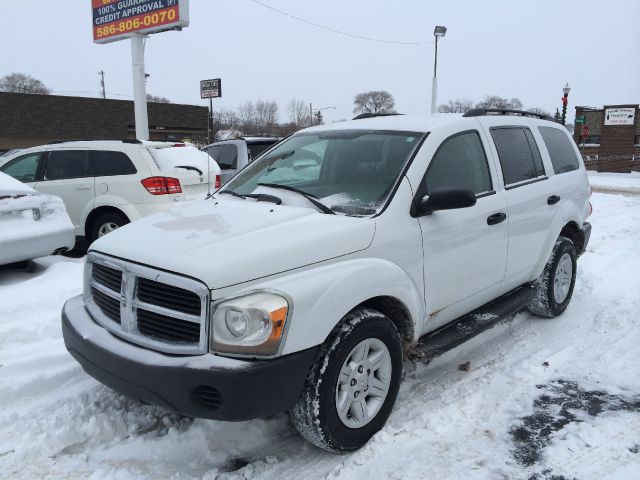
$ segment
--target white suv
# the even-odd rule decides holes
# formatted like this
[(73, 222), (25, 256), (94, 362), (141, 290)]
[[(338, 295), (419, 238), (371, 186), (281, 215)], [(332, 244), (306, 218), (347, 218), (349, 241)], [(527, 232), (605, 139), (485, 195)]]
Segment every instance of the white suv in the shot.
[(106, 384), (133, 397), (193, 416), (226, 420), (242, 420), (290, 410), (294, 425), (308, 441), (333, 452), (355, 451), (385, 424), (397, 397), (404, 354), (427, 359), (479, 331), (525, 307), (535, 314), (552, 317), (562, 314), (571, 299), (579, 255), (585, 251), (591, 229), (588, 223), (590, 187), (578, 150), (563, 126), (519, 112), (474, 110), (463, 116), (431, 117), (389, 116), (314, 127), (295, 133), (244, 169), (211, 199), (180, 206), (125, 227), (93, 244), (86, 261), (84, 294), (69, 300), (62, 311), (65, 346), (89, 374)]
[(86, 237), (89, 243), (123, 225), (147, 215), (161, 211), (178, 202), (189, 199), (201, 198), (220, 187), (220, 170), (214, 159), (193, 147), (182, 143), (126, 141), (89, 141), (63, 142), (25, 149), (0, 160), (0, 171), (17, 179), (42, 193), (53, 194), (62, 198), (72, 221), (76, 237)]

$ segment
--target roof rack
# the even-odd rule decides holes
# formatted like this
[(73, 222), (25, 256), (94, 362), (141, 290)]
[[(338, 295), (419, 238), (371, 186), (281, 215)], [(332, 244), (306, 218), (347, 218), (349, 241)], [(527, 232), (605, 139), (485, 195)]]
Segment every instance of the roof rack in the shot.
[(138, 144), (143, 143), (139, 140), (135, 139), (72, 139), (68, 140), (61, 140), (51, 141), (46, 144), (48, 145), (68, 143), (78, 142), (97, 141), (119, 141), (123, 143)]
[(463, 117), (473, 117), (491, 115), (514, 115), (518, 116), (539, 118), (540, 119), (553, 121), (552, 117), (546, 115), (528, 111), (508, 109), (494, 108), (476, 108), (468, 111), (464, 113)]
[(377, 117), (392, 116), (399, 115), (403, 115), (399, 113), (362, 113), (353, 118), (352, 120), (357, 120), (370, 118)]

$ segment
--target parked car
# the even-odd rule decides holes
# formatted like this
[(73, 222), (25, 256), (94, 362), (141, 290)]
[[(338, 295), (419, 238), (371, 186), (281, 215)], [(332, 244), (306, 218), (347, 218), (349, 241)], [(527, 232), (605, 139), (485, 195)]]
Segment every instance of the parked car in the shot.
[(280, 140), (280, 138), (274, 137), (245, 137), (237, 139), (220, 141), (203, 147), (202, 150), (207, 152), (210, 156), (216, 160), (222, 171), (222, 185), (227, 182), (239, 171)]
[(62, 253), (73, 248), (74, 244), (74, 234), (73, 227), (62, 201), (59, 197), (41, 194), (18, 181), (0, 172), (0, 265), (15, 263), (53, 254)]
[[(294, 425), (308, 441), (333, 452), (350, 452), (362, 446), (384, 425), (395, 403), (403, 367), (403, 352), (461, 343), (461, 332), (476, 331), (525, 307), (539, 316), (556, 317), (569, 305), (577, 271), (577, 260), (589, 241), (590, 188), (580, 154), (564, 126), (521, 112), (474, 110), (461, 117), (388, 116), (314, 127), (295, 133), (244, 169), (209, 200), (182, 205), (127, 226), (93, 244), (87, 258), (84, 293), (66, 302), (61, 316), (66, 347), (92, 377), (132, 397), (198, 417), (239, 421), (290, 410)], [(310, 167), (309, 151), (318, 154), (318, 168)], [(282, 170), (278, 181), (268, 180)]]
[(60, 196), (64, 202), (74, 225), (76, 237), (85, 237), (89, 243), (123, 225), (147, 215), (166, 209), (176, 202), (203, 197), (220, 187), (220, 170), (215, 161), (195, 147), (180, 143), (160, 142), (143, 142), (133, 141), (88, 141), (64, 142), (25, 149), (7, 158), (0, 159), (0, 170), (41, 192)]

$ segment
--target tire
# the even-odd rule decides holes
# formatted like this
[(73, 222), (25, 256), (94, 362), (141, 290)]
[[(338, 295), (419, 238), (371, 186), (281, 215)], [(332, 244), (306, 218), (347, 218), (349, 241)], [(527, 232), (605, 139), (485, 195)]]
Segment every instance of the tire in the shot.
[(115, 212), (108, 212), (98, 216), (91, 224), (89, 239), (89, 244), (93, 243), (96, 239), (105, 234), (112, 230), (119, 228), (129, 223), (129, 219), (122, 214)]
[[(556, 317), (565, 311), (572, 297), (577, 271), (577, 256), (574, 244), (567, 237), (559, 237), (556, 241), (550, 257), (541, 276), (536, 281), (536, 294), (527, 306), (528, 310), (534, 314), (550, 318)], [(571, 269), (570, 275), (568, 271), (569, 265)]]
[[(402, 345), (401, 338), (395, 326), (386, 316), (372, 309), (362, 308), (350, 312), (336, 327), (320, 349), (312, 366), (298, 401), (291, 413), (293, 424), (304, 438), (320, 448), (337, 453), (344, 453), (357, 450), (367, 443), (370, 438), (384, 426), (396, 401), (402, 373)], [(338, 411), (338, 405), (348, 405), (353, 407), (342, 409), (342, 419)], [(356, 358), (363, 358), (363, 369), (359, 369)], [(364, 404), (370, 413), (364, 417)], [(350, 371), (351, 375), (341, 374), (341, 370)], [(384, 385), (388, 390), (383, 394)], [(349, 359), (349, 364), (344, 363)]]

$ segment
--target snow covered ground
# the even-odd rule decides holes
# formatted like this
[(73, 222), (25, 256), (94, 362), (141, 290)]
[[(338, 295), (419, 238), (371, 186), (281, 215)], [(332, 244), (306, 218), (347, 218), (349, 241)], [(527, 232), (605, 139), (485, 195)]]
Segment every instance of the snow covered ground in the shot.
[(626, 194), (635, 194), (640, 195), (640, 172), (622, 173), (613, 173), (588, 171), (589, 181), (595, 191), (608, 193), (614, 191)]
[[(107, 389), (85, 374), (65, 350), (60, 331), (59, 313), (64, 300), (81, 292), (82, 259), (51, 257), (39, 260), (26, 272), (0, 268), (0, 478), (181, 479), (359, 479), (363, 478), (430, 479), (640, 479), (640, 337), (640, 197), (594, 193), (593, 234), (586, 254), (579, 261), (579, 273), (572, 302), (564, 315), (551, 321), (523, 313), (425, 365), (405, 362), (404, 379), (396, 407), (386, 427), (368, 445), (354, 454), (339, 456), (323, 452), (305, 443), (295, 432), (286, 415), (240, 423), (193, 420), (156, 407), (141, 405)], [(458, 368), (469, 361), (469, 368)]]

